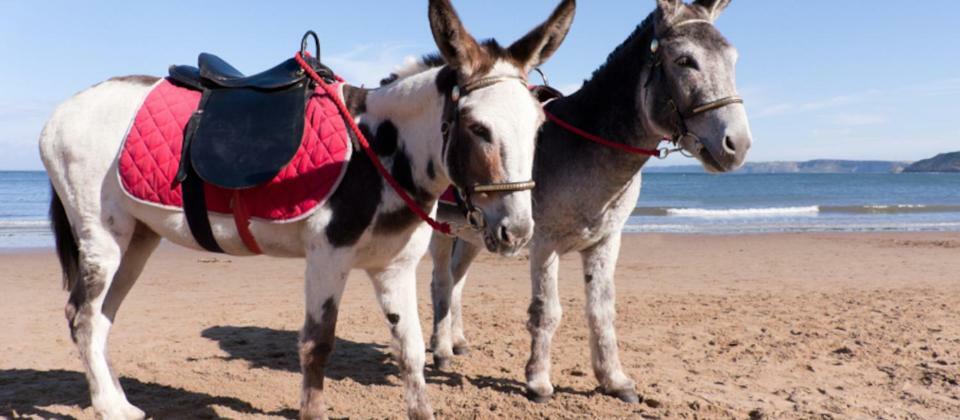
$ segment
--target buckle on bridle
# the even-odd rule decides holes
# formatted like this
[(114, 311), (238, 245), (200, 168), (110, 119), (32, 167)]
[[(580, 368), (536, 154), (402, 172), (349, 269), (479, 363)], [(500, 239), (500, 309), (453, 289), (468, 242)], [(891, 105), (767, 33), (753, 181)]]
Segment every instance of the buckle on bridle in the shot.
[(463, 208), (468, 223), (471, 228), (477, 231), (481, 231), (486, 228), (486, 221), (484, 213), (482, 209), (473, 204), (472, 195), (475, 193), (491, 193), (514, 192), (532, 190), (536, 185), (536, 181), (530, 180), (530, 181), (506, 183), (482, 184), (478, 184), (466, 190), (462, 190), (458, 187), (459, 193), (463, 200), (463, 203), (458, 202)]
[(477, 231), (481, 231), (486, 228), (486, 222), (483, 211), (479, 208), (474, 206), (467, 210), (466, 218), (468, 223), (470, 227)]
[(694, 156), (688, 152), (682, 147), (677, 147), (672, 148), (668, 147), (664, 147), (657, 149), (660, 154), (656, 157), (660, 160), (664, 160), (668, 158), (671, 154), (678, 153), (685, 157), (691, 158)]
[(461, 90), (459, 86), (459, 85), (453, 87), (450, 97), (452, 102), (457, 103), (461, 98)]

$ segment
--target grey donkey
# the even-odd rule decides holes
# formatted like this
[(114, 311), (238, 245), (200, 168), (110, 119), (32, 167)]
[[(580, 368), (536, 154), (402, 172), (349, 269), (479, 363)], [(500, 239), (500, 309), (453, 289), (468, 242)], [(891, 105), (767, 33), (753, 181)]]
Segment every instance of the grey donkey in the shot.
[[(729, 172), (742, 166), (752, 141), (746, 110), (736, 95), (735, 69), (738, 53), (712, 23), (731, 0), (697, 0), (689, 5), (680, 0), (657, 0), (657, 7), (576, 93), (548, 103), (545, 110), (571, 125), (592, 134), (637, 148), (654, 148), (666, 137), (672, 137), (687, 154), (695, 156), (710, 173)], [(533, 401), (548, 402), (554, 391), (550, 378), (552, 337), (562, 319), (557, 283), (559, 256), (579, 251), (583, 261), (592, 366), (604, 393), (628, 402), (639, 402), (634, 381), (624, 372), (618, 354), (618, 343), (614, 325), (615, 315), (614, 274), (621, 242), (621, 231), (640, 197), (641, 169), (650, 157), (626, 152), (591, 142), (548, 121), (539, 135), (533, 176), (538, 185), (533, 196), (535, 231), (529, 247), (532, 292), (527, 328), (532, 336), (531, 353), (526, 368), (527, 393)], [(475, 237), (450, 238), (437, 235), (432, 238), (434, 331), (431, 341), (436, 367), (448, 370), (453, 354), (466, 354), (467, 346), (462, 323), (462, 295), (468, 268), (484, 245)], [(438, 213), (448, 220), (464, 220), (456, 206), (443, 206)]]

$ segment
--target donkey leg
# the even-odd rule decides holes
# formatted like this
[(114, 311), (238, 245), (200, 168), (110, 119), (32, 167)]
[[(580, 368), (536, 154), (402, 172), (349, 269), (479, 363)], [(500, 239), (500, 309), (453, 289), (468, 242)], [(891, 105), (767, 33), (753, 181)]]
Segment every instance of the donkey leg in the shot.
[(553, 394), (554, 389), (550, 381), (551, 357), (550, 352), (553, 335), (559, 325), (562, 315), (562, 310), (559, 299), (557, 283), (559, 256), (556, 251), (534, 242), (530, 251), (532, 298), (528, 311), (529, 317), (527, 327), (531, 335), (531, 354), (526, 366), (526, 376), (528, 397), (534, 401), (540, 403), (549, 401)]
[[(102, 307), (102, 313), (110, 320), (111, 324), (115, 322), (117, 313), (122, 303), (140, 276), (149, 258), (160, 243), (160, 236), (141, 223), (137, 223), (129, 245), (124, 253), (118, 270), (108, 291)], [(120, 384), (115, 370), (111, 367), (114, 385), (125, 398), (125, 393)], [(128, 410), (139, 414), (140, 410), (131, 406)], [(136, 413), (134, 417), (139, 417)]]
[(336, 260), (332, 258), (323, 258), (316, 256), (311, 256), (308, 262), (305, 284), (306, 306), (305, 322), (300, 334), (299, 352), (303, 377), (300, 414), (300, 419), (327, 419), (327, 410), (324, 395), (325, 366), (334, 348), (336, 338), (335, 331), (340, 303), (349, 270), (331, 268)]
[(456, 355), (466, 355), (469, 351), (469, 345), (464, 333), (462, 311), (462, 296), (470, 266), (481, 251), (481, 248), (467, 241), (461, 240), (457, 240), (454, 246), (451, 272), (453, 277), (453, 291), (450, 304), (453, 340), (453, 353)]
[(148, 227), (141, 223), (137, 223), (129, 245), (123, 255), (121, 263), (108, 292), (103, 307), (103, 313), (113, 322), (121, 304), (138, 279), (144, 268), (147, 261), (159, 244), (161, 238)]
[(615, 299), (615, 269), (620, 247), (621, 235), (615, 234), (606, 238), (596, 245), (582, 252), (586, 294), (586, 312), (590, 334), (590, 344), (592, 363), (595, 375), (605, 393), (629, 403), (639, 403), (634, 381), (624, 373), (618, 354), (618, 344), (614, 323), (616, 318)]
[(428, 400), (427, 390), (424, 374), (425, 351), (418, 312), (416, 290), (416, 260), (410, 260), (378, 272), (370, 272), (380, 304), (390, 325), (405, 390), (405, 398), (409, 417), (413, 419), (433, 419), (433, 411)]
[(433, 331), (430, 342), (435, 366), (438, 370), (445, 371), (450, 369), (453, 352), (453, 342), (451, 330), (450, 302), (453, 291), (453, 282), (450, 263), (456, 239), (447, 237), (438, 233), (434, 233), (430, 245), (430, 251), (433, 263), (433, 271), (431, 285), (431, 294), (433, 313)]
[(129, 403), (107, 358), (107, 339), (121, 298), (114, 298), (111, 304), (106, 304), (108, 296), (116, 283), (119, 289), (129, 290), (137, 274), (121, 269), (125, 261), (127, 266), (142, 266), (143, 262), (136, 260), (138, 256), (145, 258), (140, 248), (151, 246), (137, 241), (135, 254), (128, 258), (124, 254), (138, 223), (128, 216), (118, 214), (106, 217), (108, 223), (88, 222), (75, 229), (83, 234), (78, 239), (80, 254), (80, 279), (72, 289), (65, 311), (72, 337), (77, 346), (84, 364), (91, 395), (91, 400), (98, 417), (106, 419), (139, 419), (145, 417), (145, 413)]

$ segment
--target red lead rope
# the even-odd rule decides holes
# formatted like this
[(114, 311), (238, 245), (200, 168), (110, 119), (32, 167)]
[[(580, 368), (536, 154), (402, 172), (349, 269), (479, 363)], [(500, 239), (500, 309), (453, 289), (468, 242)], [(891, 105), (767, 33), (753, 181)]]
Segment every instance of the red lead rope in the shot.
[(570, 124), (551, 113), (544, 108), (544, 112), (547, 118), (552, 122), (570, 132), (586, 139), (611, 148), (621, 150), (630, 153), (658, 157), (662, 156), (661, 150), (655, 149), (646, 149), (633, 147), (625, 144), (612, 141), (603, 138), (586, 132)]
[(403, 188), (384, 166), (365, 138), (349, 111), (334, 88), (323, 80), (304, 59), (299, 51), (294, 57), (304, 71), (332, 98), (358, 140), (362, 148), (380, 174), (414, 213), (435, 230), (447, 235), (452, 235), (452, 227), (447, 223), (442, 223), (430, 217)]

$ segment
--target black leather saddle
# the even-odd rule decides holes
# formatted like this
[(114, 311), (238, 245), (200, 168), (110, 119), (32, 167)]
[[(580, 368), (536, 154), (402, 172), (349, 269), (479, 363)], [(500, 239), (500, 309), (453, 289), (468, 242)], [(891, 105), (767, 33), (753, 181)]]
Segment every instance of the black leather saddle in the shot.
[[(249, 228), (249, 217), (241, 208), (240, 190), (252, 188), (269, 182), (292, 160), (300, 146), (303, 136), (306, 105), (315, 88), (314, 82), (293, 58), (259, 74), (247, 76), (217, 56), (207, 53), (199, 55), (198, 66), (170, 66), (168, 79), (184, 87), (202, 91), (202, 96), (198, 108), (191, 117), (185, 129), (179, 169), (172, 188), (182, 185), (184, 213), (191, 232), (199, 245), (210, 252), (224, 252), (213, 235), (205, 200), (205, 183), (234, 191), (234, 218), (239, 234), (250, 252), (261, 253)], [(336, 78), (333, 71), (305, 53), (307, 41), (314, 38), (319, 58), (319, 38), (311, 30), (303, 38), (300, 51), (308, 65), (326, 81), (332, 83)]]
[[(172, 66), (169, 71), (169, 78), (182, 85), (202, 91), (203, 95), (198, 109), (192, 117), (186, 129), (177, 181), (181, 182), (193, 172), (205, 182), (227, 189), (247, 189), (269, 182), (290, 162), (299, 148), (303, 136), (305, 107), (314, 87), (312, 81), (292, 58), (268, 70), (248, 77), (220, 57), (205, 53), (199, 56), (198, 67), (186, 66)], [(307, 58), (308, 63), (324, 78), (333, 79), (333, 72), (314, 59)]]

